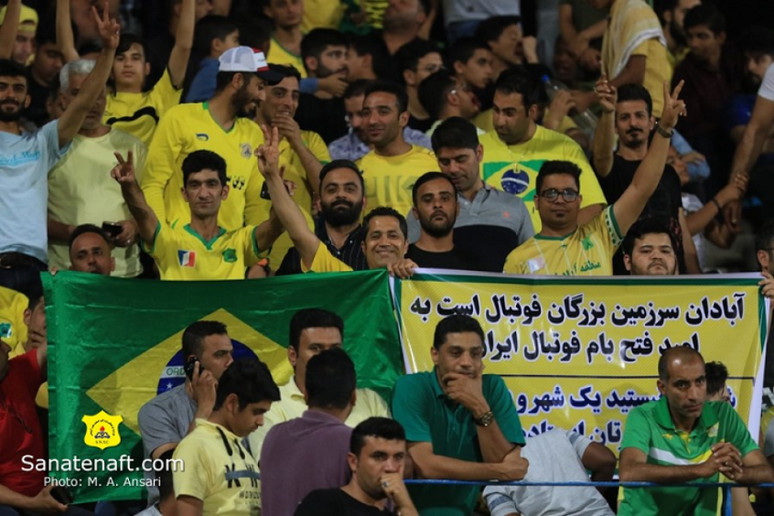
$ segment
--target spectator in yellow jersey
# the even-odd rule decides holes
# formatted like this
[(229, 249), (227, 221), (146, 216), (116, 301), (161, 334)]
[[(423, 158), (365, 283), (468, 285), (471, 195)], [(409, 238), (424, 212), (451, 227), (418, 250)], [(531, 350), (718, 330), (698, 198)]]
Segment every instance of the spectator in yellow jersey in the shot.
[(428, 149), (407, 143), (404, 139), (404, 129), (409, 121), (408, 98), (404, 90), (394, 83), (377, 81), (366, 89), (362, 113), (366, 139), (373, 149), (356, 163), (362, 171), (366, 186), (367, 206), (371, 209), (381, 206), (391, 207), (400, 213), (408, 213), (413, 206), (411, 189), (415, 181), (426, 172), (439, 170), (438, 164), (433, 153)]
[[(159, 120), (174, 106), (180, 102), (183, 84), (193, 43), (193, 36), (196, 12), (196, 0), (183, 0), (183, 5), (177, 29), (175, 44), (170, 55), (166, 70), (159, 81), (148, 91), (144, 91), (146, 79), (151, 70), (148, 61), (148, 49), (141, 38), (131, 33), (126, 33), (121, 36), (111, 75), (112, 94), (108, 96), (104, 119), (105, 124), (117, 127), (141, 140), (146, 146), (150, 145)], [(60, 43), (66, 63), (79, 58), (75, 48), (70, 21), (70, 12), (64, 5), (59, 4), (57, 20), (59, 34), (66, 35)]]
[(111, 255), (111, 247), (108, 236), (104, 230), (94, 224), (84, 224), (76, 227), (70, 236), (69, 244), (70, 270), (108, 276), (115, 270), (115, 260)]
[(149, 204), (161, 222), (182, 226), (190, 221), (190, 210), (179, 193), (183, 185), (181, 170), (183, 159), (196, 150), (213, 150), (227, 161), (229, 170), (229, 193), (219, 212), (219, 225), (227, 231), (236, 230), (245, 224), (258, 225), (267, 218), (260, 202), (261, 180), (252, 151), (263, 142), (263, 135), (259, 127), (250, 119), (255, 115), (256, 106), (265, 99), (265, 85), (278, 83), (283, 77), (269, 69), (262, 52), (240, 45), (221, 54), (215, 95), (207, 102), (196, 104), (185, 104), (174, 107), (161, 121), (150, 149), (141, 184)]
[(679, 116), (685, 113), (685, 103), (678, 98), (683, 84), (678, 84), (671, 96), (666, 81), (663, 88), (666, 101), (654, 139), (643, 161), (638, 167), (632, 182), (620, 198), (591, 221), (583, 224), (578, 224), (578, 212), (582, 197), (579, 191), (581, 170), (574, 164), (564, 161), (549, 161), (543, 164), (536, 180), (535, 205), (539, 212), (543, 228), (531, 239), (513, 251), (506, 260), (504, 271), (508, 273), (575, 276), (580, 275), (612, 275), (612, 257), (630, 228), (638, 219), (648, 200), (655, 190), (663, 173), (673, 131)]
[[(70, 262), (67, 244), (75, 228), (80, 224), (109, 222), (118, 226), (112, 236), (116, 266), (115, 275), (119, 277), (135, 277), (142, 273), (137, 235), (137, 226), (121, 195), (120, 188), (104, 172), (115, 164), (114, 152), (132, 150), (137, 170), (141, 172), (144, 168), (147, 149), (141, 141), (128, 133), (103, 123), (106, 96), (104, 90), (91, 108), (73, 141), (71, 151), (58, 161), (48, 174), (48, 206), (49, 266), (64, 270)], [(94, 67), (94, 61), (81, 59), (67, 63), (60, 73), (61, 102), (65, 108), (73, 102), (87, 76)]]
[(119, 163), (111, 172), (112, 177), (121, 185), (122, 194), (138, 224), (139, 232), (146, 250), (154, 259), (158, 267), (162, 280), (209, 280), (244, 279), (246, 268), (256, 263), (265, 256), (268, 250), (283, 230), (273, 218), (258, 227), (248, 226), (229, 231), (218, 224), (218, 213), (222, 202), (229, 195), (229, 188), (225, 160), (214, 152), (199, 150), (188, 155), (182, 165), (184, 187), (181, 194), (189, 206), (191, 220), (189, 224), (168, 225), (159, 220), (147, 202), (136, 181), (131, 151), (126, 160), (116, 152)]
[(27, 341), (27, 327), (24, 321), (24, 315), (29, 303), (27, 296), (15, 290), (3, 287), (0, 287), (0, 341), (5, 342), (12, 350)]
[(299, 70), (303, 79), (307, 76), (301, 55), (301, 42), (304, 36), (301, 29), (304, 12), (303, 0), (267, 0), (263, 13), (273, 22), (274, 28), (272, 34), (270, 48), (267, 53), (267, 61), (271, 64), (276, 64), (292, 66)]
[[(283, 77), (282, 81), (266, 89), (266, 97), (257, 110), (255, 120), (258, 124), (278, 128), (281, 140), (279, 144), (280, 156), (280, 167), (284, 169), (284, 179), (295, 183), (294, 199), (304, 213), (310, 228), (314, 227), (312, 219), (313, 193), (319, 190), (321, 166), (331, 161), (328, 150), (322, 138), (315, 132), (301, 130), (294, 117), (298, 108), (300, 76), (298, 71), (291, 66), (274, 65), (270, 64), (269, 68)], [(284, 235), (273, 245), (269, 260), (276, 270), (292, 244), (288, 236)], [(268, 217), (270, 203), (266, 202), (264, 208)]]
[[(268, 141), (256, 151), (259, 167), (266, 180), (273, 207), (282, 224), (289, 234), (300, 256), (302, 271), (327, 272), (347, 272), (353, 269), (336, 258), (308, 226), (302, 213), (286, 189), (279, 170), (279, 134), (277, 128), (265, 129)], [(404, 258), (408, 247), (406, 219), (392, 208), (380, 207), (366, 216), (363, 223), (365, 234), (363, 248), (369, 269), (386, 268), (393, 274), (400, 277), (409, 277), (417, 265), (412, 261)]]
[(484, 151), (481, 170), (483, 180), (494, 187), (522, 198), (530, 213), (535, 231), (540, 232), (541, 222), (534, 199), (536, 199), (535, 179), (542, 164), (549, 160), (569, 161), (581, 169), (579, 186), (584, 193), (578, 213), (578, 224), (588, 222), (601, 212), (606, 202), (596, 177), (581, 148), (568, 136), (539, 126), (534, 122), (538, 108), (538, 86), (525, 69), (513, 69), (501, 74), (496, 81), (492, 115), (495, 130), (484, 135), (480, 141)]

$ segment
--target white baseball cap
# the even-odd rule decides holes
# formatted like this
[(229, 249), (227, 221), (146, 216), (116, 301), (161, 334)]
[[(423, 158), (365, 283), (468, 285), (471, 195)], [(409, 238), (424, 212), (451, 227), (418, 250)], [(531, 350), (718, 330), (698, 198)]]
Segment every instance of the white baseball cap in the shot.
[(274, 85), (282, 81), (284, 77), (281, 73), (270, 70), (264, 54), (261, 50), (255, 49), (245, 46), (239, 46), (225, 51), (219, 58), (219, 72), (249, 72), (254, 73), (269, 83), (269, 85)]

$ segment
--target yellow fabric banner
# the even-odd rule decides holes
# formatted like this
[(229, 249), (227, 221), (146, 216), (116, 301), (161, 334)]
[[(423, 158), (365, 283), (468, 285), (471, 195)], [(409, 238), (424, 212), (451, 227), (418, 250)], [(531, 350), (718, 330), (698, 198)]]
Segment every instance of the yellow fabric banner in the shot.
[(484, 355), (485, 374), (498, 374), (505, 380), (529, 437), (556, 427), (573, 429), (618, 451), (627, 414), (635, 406), (660, 397), (656, 386), (658, 360), (665, 348), (687, 344), (701, 352), (706, 361), (721, 361), (728, 369), (732, 403), (757, 441), (760, 416), (762, 354), (766, 340), (768, 305), (756, 286), (761, 276), (754, 274), (696, 277), (542, 278), (480, 274), (420, 274), (394, 285), (407, 373), (432, 370), (431, 350), (435, 326), (442, 318), (452, 314), (470, 315), (480, 322), (485, 332)]

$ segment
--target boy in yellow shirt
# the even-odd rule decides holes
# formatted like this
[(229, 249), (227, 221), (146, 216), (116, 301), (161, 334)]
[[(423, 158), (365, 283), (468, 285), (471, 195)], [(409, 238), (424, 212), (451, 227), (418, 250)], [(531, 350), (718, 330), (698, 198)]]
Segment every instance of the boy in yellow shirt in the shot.
[(162, 280), (209, 280), (244, 279), (246, 268), (256, 263), (265, 256), (269, 248), (282, 232), (282, 228), (274, 217), (257, 227), (247, 226), (228, 232), (218, 224), (218, 215), (222, 201), (227, 198), (229, 191), (225, 160), (213, 151), (198, 150), (187, 156), (182, 165), (183, 181), (182, 195), (190, 209), (190, 224), (181, 225), (168, 225), (159, 220), (148, 204), (136, 180), (131, 150), (126, 160), (116, 152), (119, 163), (111, 172), (112, 177), (120, 184), (123, 196), (138, 225), (143, 244), (146, 250), (154, 259), (159, 269)]

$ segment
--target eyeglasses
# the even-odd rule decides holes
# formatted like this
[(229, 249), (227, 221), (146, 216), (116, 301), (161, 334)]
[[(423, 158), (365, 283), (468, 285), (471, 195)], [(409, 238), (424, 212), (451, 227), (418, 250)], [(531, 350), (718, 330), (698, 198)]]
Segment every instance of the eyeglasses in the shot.
[(432, 64), (428, 64), (421, 68), (424, 71), (429, 74), (432, 74), (440, 70), (444, 69), (444, 65)]
[(575, 190), (567, 188), (561, 191), (553, 188), (544, 191), (539, 195), (548, 201), (553, 203), (557, 200), (560, 194), (564, 200), (564, 201), (568, 203), (573, 202), (579, 197), (579, 192)]

